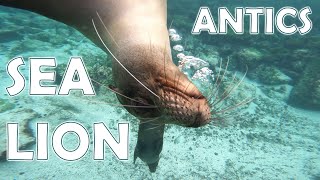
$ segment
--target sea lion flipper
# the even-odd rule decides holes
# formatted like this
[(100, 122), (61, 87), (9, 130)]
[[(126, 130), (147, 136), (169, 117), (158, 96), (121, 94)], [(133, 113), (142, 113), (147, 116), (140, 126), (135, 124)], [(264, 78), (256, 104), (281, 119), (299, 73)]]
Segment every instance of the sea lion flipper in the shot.
[(139, 129), (138, 136), (137, 144), (134, 153), (134, 164), (138, 157), (148, 165), (150, 172), (155, 172), (158, 165), (163, 145), (163, 137), (164, 129), (165, 125), (155, 125), (152, 123), (144, 122), (139, 125)]
[(149, 171), (153, 173), (154, 172), (155, 172), (159, 162), (159, 160), (156, 161), (156, 162), (149, 164), (147, 164), (149, 168)]

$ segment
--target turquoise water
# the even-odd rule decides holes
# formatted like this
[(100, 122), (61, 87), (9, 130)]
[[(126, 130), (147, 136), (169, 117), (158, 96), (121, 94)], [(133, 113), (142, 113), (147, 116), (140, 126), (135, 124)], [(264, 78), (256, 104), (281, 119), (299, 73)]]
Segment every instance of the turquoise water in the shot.
[[(0, 7), (0, 87), (0, 156), (0, 179), (320, 179), (320, 78), (319, 74), (320, 63), (318, 14), (319, 2), (283, 1), (272, 3), (268, 1), (255, 2), (203, 1), (198, 2), (190, 1), (182, 2), (168, 1), (168, 24), (182, 37), (181, 41), (171, 43), (172, 47), (180, 43), (184, 48), (183, 54), (202, 59), (208, 63), (207, 67), (212, 70), (215, 80), (208, 82), (194, 81), (206, 96), (212, 95), (212, 87), (220, 72), (226, 72), (224, 79), (218, 87), (217, 99), (227, 89), (241, 82), (228, 98), (215, 107), (217, 111), (236, 106), (244, 99), (253, 97), (252, 102), (226, 112), (214, 114), (212, 122), (204, 127), (193, 129), (168, 124), (165, 130), (164, 143), (158, 168), (155, 173), (150, 173), (145, 163), (139, 160), (133, 165), (133, 153), (137, 139), (138, 121), (123, 108), (115, 105), (119, 103), (114, 94), (102, 86), (94, 85), (97, 95), (93, 97), (84, 97), (81, 93), (75, 92), (66, 97), (52, 96), (28, 96), (28, 86), (19, 96), (9, 97), (5, 88), (13, 84), (6, 71), (7, 64), (13, 57), (22, 56), (27, 64), (20, 69), (28, 82), (28, 57), (56, 57), (58, 63), (57, 74), (60, 80), (70, 56), (82, 56), (87, 67), (90, 77), (106, 85), (112, 84), (111, 63), (107, 55), (79, 32), (63, 24), (29, 12), (4, 7)], [(59, 124), (70, 120), (79, 122), (87, 128), (92, 140), (92, 123), (103, 121), (113, 134), (117, 134), (117, 122), (130, 122), (129, 153), (129, 161), (119, 161), (113, 154), (111, 150), (107, 149), (104, 161), (94, 161), (92, 145), (86, 155), (78, 161), (70, 162), (59, 159), (49, 144), (49, 160), (45, 161), (16, 162), (6, 161), (5, 154), (7, 144), (6, 122), (20, 122), (20, 146), (25, 149), (35, 150), (36, 122), (48, 122), (51, 134)], [(312, 31), (304, 36), (297, 35), (287, 36), (277, 33), (273, 35), (232, 35), (191, 35), (191, 30), (200, 6), (210, 6), (214, 18), (218, 7), (226, 6), (231, 9), (237, 6), (272, 6), (276, 9), (285, 6), (293, 6), (299, 9), (309, 5), (314, 13), (310, 16), (314, 26)], [(71, 135), (64, 138), (63, 143), (70, 149), (77, 147), (77, 138)], [(174, 61), (178, 64), (177, 52), (172, 50)], [(187, 70), (191, 79), (195, 72)], [(241, 81), (246, 71), (248, 65), (248, 72), (245, 78)], [(236, 81), (232, 81), (235, 72)]]

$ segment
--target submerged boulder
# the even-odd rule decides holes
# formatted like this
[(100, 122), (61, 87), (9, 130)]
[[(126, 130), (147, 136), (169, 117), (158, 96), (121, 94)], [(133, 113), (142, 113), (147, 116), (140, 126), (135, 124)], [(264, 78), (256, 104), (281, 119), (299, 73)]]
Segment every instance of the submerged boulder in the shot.
[(260, 87), (260, 88), (264, 94), (270, 98), (277, 99), (286, 102), (288, 101), (291, 91), (293, 87), (291, 85), (285, 84), (283, 85), (264, 85)]
[(238, 60), (238, 64), (242, 67), (248, 66), (250, 70), (251, 69), (257, 67), (261, 62), (263, 60), (264, 54), (260, 51), (258, 49), (252, 48), (246, 48), (241, 50), (235, 54), (235, 58)]
[[(12, 122), (19, 123), (19, 149), (23, 149), (35, 143), (35, 138), (31, 129), (30, 128), (30, 123), (31, 121), (39, 116), (39, 114), (34, 111), (30, 109), (13, 109), (4, 112), (0, 114), (2, 118), (1, 120), (4, 122)], [(5, 160), (6, 156), (7, 144), (7, 137), (6, 133), (7, 133), (6, 127), (6, 123), (2, 123), (0, 126), (0, 137), (4, 137), (0, 139), (0, 160)]]
[(254, 79), (256, 79), (260, 82), (266, 85), (274, 85), (291, 84), (289, 83), (293, 80), (291, 78), (282, 72), (277, 68), (275, 66), (271, 66), (262, 64), (263, 65), (259, 65), (254, 72), (250, 73), (249, 76)]
[(12, 103), (8, 101), (10, 100), (0, 98), (0, 113), (2, 113), (8, 111), (12, 109), (14, 109), (15, 105)]
[(305, 70), (302, 72), (303, 74), (297, 84), (293, 89), (290, 95), (288, 103), (291, 105), (298, 107), (305, 108), (320, 110), (320, 63), (319, 59), (313, 59), (307, 66)]

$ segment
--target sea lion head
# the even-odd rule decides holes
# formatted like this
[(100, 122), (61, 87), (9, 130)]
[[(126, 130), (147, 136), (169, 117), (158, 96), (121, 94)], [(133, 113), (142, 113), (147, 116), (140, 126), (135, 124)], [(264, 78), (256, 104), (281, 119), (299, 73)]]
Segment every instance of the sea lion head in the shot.
[(143, 121), (150, 118), (154, 123), (163, 124), (169, 123), (189, 127), (197, 127), (202, 126), (210, 122), (211, 113), (207, 100), (193, 83), (189, 80), (185, 74), (181, 72), (177, 66), (172, 61), (170, 51), (154, 47), (147, 48), (139, 45), (135, 45), (128, 49), (122, 49), (117, 56), (122, 65), (117, 62), (113, 62), (113, 73), (117, 88), (124, 96), (119, 95), (117, 96), (119, 100), (129, 112)]

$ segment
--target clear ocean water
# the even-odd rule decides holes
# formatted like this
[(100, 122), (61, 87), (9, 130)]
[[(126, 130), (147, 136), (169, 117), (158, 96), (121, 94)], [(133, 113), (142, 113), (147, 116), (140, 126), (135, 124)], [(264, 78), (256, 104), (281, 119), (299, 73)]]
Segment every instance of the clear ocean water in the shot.
[[(137, 139), (139, 121), (120, 106), (115, 94), (107, 89), (108, 85), (113, 84), (111, 62), (110, 56), (78, 31), (62, 23), (28, 11), (0, 6), (0, 179), (231, 179), (307, 179), (316, 180), (320, 179), (320, 28), (319, 0), (304, 1), (298, 0), (262, 1), (182, 0), (168, 2), (168, 27), (175, 36), (170, 35), (173, 60), (181, 69), (197, 86), (206, 97), (211, 97), (215, 112), (210, 123), (200, 128), (188, 128), (175, 125), (165, 125), (164, 142), (157, 171), (151, 174), (145, 163), (139, 159), (133, 164), (133, 155)], [(209, 7), (217, 23), (218, 7), (227, 7), (233, 15), (235, 7), (274, 7), (275, 11), (286, 6), (294, 7), (298, 10), (308, 6), (313, 10), (309, 17), (314, 25), (311, 32), (305, 35), (283, 35), (277, 31), (272, 35), (264, 35), (264, 17), (260, 15), (260, 34), (252, 35), (248, 33), (249, 23), (246, 17), (244, 23), (245, 34), (235, 35), (230, 28), (227, 35), (213, 35), (203, 32), (199, 35), (192, 35), (191, 31), (201, 5)], [(36, 150), (36, 122), (49, 122), (49, 136), (57, 126), (67, 121), (76, 121), (86, 127), (90, 136), (90, 147), (85, 156), (79, 160), (71, 162), (60, 159), (53, 150), (49, 138), (49, 159), (44, 161), (6, 161), (7, 141), (7, 122), (19, 122), (19, 148), (26, 150)], [(91, 79), (100, 83), (93, 83), (97, 96), (83, 96), (81, 92), (75, 90), (68, 96), (32, 96), (28, 95), (29, 85), (29, 57), (55, 57), (59, 66), (55, 67), (57, 86), (61, 81), (70, 56), (82, 56)], [(118, 134), (118, 122), (130, 122), (129, 151), (129, 160), (119, 161), (110, 149), (105, 149), (105, 160), (99, 161), (93, 160), (93, 130), (92, 125), (96, 122), (104, 122), (113, 134)], [(7, 62), (16, 57), (24, 57), (25, 65), (19, 69), (26, 78), (26, 86), (22, 94), (10, 97), (5, 89), (14, 83), (7, 72)], [(62, 141), (66, 149), (76, 149), (78, 144), (78, 137), (68, 133)], [(290, 17), (284, 23), (296, 23), (298, 27), (303, 26), (298, 18)]]

